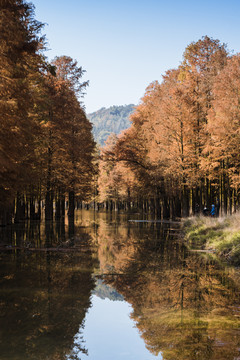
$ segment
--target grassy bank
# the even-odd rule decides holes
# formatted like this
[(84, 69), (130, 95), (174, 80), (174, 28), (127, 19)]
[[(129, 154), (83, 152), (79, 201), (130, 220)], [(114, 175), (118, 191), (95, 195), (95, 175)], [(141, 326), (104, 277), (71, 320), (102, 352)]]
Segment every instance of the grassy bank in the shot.
[(218, 256), (225, 259), (232, 264), (238, 266), (240, 265), (240, 212), (231, 216), (218, 218), (204, 217), (203, 216), (190, 218), (184, 221), (185, 238), (188, 244), (191, 249), (200, 249), (212, 251)]

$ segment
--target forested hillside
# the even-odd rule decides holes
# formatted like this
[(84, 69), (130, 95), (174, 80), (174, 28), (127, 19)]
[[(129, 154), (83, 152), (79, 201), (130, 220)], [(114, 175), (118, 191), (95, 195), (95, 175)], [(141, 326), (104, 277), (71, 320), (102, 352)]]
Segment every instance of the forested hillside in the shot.
[(120, 106), (112, 106), (109, 108), (104, 107), (97, 111), (87, 115), (88, 118), (93, 125), (93, 134), (96, 142), (103, 146), (105, 141), (111, 133), (119, 134), (121, 131), (126, 129), (130, 127), (129, 117), (133, 112), (135, 108), (135, 105), (131, 104), (130, 105)]

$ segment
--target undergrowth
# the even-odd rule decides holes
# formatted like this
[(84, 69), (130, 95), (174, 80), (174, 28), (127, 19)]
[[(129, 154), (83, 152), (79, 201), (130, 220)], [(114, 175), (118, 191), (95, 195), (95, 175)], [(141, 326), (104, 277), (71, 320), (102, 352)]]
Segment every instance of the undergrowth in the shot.
[(226, 217), (214, 218), (201, 216), (189, 218), (184, 221), (183, 225), (185, 233), (185, 238), (188, 244), (191, 248), (198, 249), (203, 249), (210, 250), (214, 252), (219, 256), (223, 257), (231, 263), (235, 265), (240, 265), (240, 213), (239, 213)]

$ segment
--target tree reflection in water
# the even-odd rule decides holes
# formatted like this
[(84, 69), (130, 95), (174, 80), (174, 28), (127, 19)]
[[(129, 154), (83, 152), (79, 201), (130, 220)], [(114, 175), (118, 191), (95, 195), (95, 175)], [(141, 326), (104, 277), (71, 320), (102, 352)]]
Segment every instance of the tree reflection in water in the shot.
[(108, 289), (103, 289), (101, 280), (116, 289), (133, 308), (131, 316), (140, 332), (146, 346), (153, 355), (161, 354), (164, 360), (235, 360), (239, 358), (240, 340), (240, 297), (239, 293), (240, 287), (239, 272), (225, 267), (214, 260), (197, 253), (189, 253), (179, 237), (178, 224), (140, 223), (129, 222), (115, 214), (93, 214), (82, 211), (77, 214), (77, 227), (65, 229), (65, 223), (45, 224), (21, 224), (12, 231), (1, 232), (2, 242), (7, 246), (15, 245), (15, 248), (0, 252), (0, 264), (2, 277), (0, 281), (1, 298), (0, 303), (0, 348), (1, 360), (61, 360), (80, 359), (87, 351), (84, 346), (84, 318), (91, 304), (91, 295), (95, 287), (93, 275), (99, 280), (97, 283), (103, 298), (108, 290), (112, 297), (116, 296), (115, 292)]
[(195, 253), (189, 253), (184, 245), (177, 235), (177, 229), (170, 228), (177, 225), (143, 224), (130, 224), (119, 227), (113, 231), (104, 222), (100, 227), (98, 232), (99, 252), (100, 263), (105, 282), (115, 287), (134, 308), (132, 316), (145, 341), (147, 347), (155, 356), (161, 352), (164, 360), (173, 360), (177, 359), (202, 360), (214, 359), (219, 360), (237, 359), (240, 355), (240, 312), (239, 308), (240, 300), (239, 292), (240, 284), (236, 277), (238, 273), (219, 264), (214, 260)]
[[(74, 242), (74, 249), (82, 251), (67, 251), (72, 249), (64, 248), (65, 240), (65, 232), (60, 224), (47, 224), (45, 230), (38, 225), (27, 227), (22, 223), (22, 228), (18, 227), (12, 234), (12, 239), (19, 248), (0, 253), (0, 262), (2, 278), (0, 284), (1, 297), (0, 306), (0, 348), (1, 360), (28, 360), (47, 360), (80, 359), (77, 354), (86, 353), (83, 340), (75, 342), (75, 336), (79, 331), (83, 331), (85, 314), (91, 305), (90, 298), (91, 292), (94, 287), (94, 282), (92, 278), (92, 273), (94, 264), (90, 246), (90, 237), (87, 233), (76, 231)], [(58, 247), (63, 252), (53, 250)], [(43, 248), (51, 248), (47, 253)], [(43, 251), (38, 251), (40, 247)]]

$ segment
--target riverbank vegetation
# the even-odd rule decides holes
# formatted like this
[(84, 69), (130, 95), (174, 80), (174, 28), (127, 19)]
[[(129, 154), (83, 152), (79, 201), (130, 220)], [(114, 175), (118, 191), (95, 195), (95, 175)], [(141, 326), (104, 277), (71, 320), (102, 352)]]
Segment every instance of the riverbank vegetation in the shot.
[(239, 123), (240, 119), (239, 96), (240, 81), (240, 55), (231, 55), (228, 51), (226, 45), (206, 36), (198, 41), (190, 44), (186, 49), (183, 55), (183, 61), (177, 69), (172, 69), (166, 72), (161, 83), (156, 81), (149, 85), (141, 102), (131, 117), (132, 126), (118, 137), (111, 136), (102, 151), (100, 166), (99, 188), (101, 201), (105, 201), (106, 207), (121, 208), (137, 207), (153, 213), (159, 218), (180, 217), (201, 211), (206, 204), (209, 208), (212, 204), (220, 203), (220, 213), (231, 214), (239, 207), (240, 199), (239, 187), (240, 183), (240, 130)]
[(184, 229), (186, 236), (185, 238), (188, 245), (191, 249), (204, 249), (214, 253), (221, 258), (226, 260), (232, 264), (236, 265), (240, 265), (240, 212), (231, 216), (218, 218), (204, 217), (203, 216), (197, 217), (193, 217), (185, 221), (184, 225)]
[(41, 215), (42, 200), (45, 202), (45, 219), (53, 220), (53, 209), (55, 205), (55, 214), (57, 218), (65, 213), (65, 197), (68, 193), (69, 209), (69, 216), (74, 217), (75, 195), (87, 200), (91, 189), (94, 171), (93, 160), (95, 145), (91, 131), (92, 127), (86, 116), (83, 105), (79, 100), (83, 95), (88, 83), (81, 80), (85, 71), (69, 56), (56, 57), (50, 64), (44, 54), (46, 47), (45, 37), (41, 33), (43, 24), (34, 19), (34, 5), (23, 0), (0, 1), (0, 30), (1, 34), (0, 45), (0, 71), (1, 75), (0, 94), (0, 114), (1, 118), (0, 139), (0, 225), (5, 225), (13, 221), (18, 222), (27, 218), (39, 219)]

